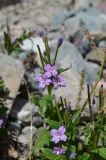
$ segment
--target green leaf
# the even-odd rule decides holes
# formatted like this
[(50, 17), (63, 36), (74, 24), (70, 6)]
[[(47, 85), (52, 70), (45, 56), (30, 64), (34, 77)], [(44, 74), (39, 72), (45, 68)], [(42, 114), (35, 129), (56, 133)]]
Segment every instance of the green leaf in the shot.
[(47, 58), (45, 57), (43, 57), (43, 61), (46, 63), (44, 64), (48, 64), (49, 63)]
[(86, 153), (82, 154), (84, 155), (79, 156), (79, 160), (88, 160), (90, 155)]
[(51, 103), (53, 98), (51, 95), (46, 95), (44, 96), (43, 96), (39, 102), (40, 108), (40, 112), (42, 116), (43, 117), (44, 117), (48, 107), (51, 107)]
[(3, 106), (4, 107), (0, 107), (0, 116), (4, 116), (3, 117), (6, 115), (8, 109), (7, 108)]
[(106, 160), (106, 148), (102, 147), (102, 148), (95, 149), (90, 152), (95, 153), (98, 155), (102, 158)]
[(0, 88), (4, 88), (5, 86), (4, 81), (2, 80), (0, 80)]
[(52, 150), (47, 148), (43, 148), (42, 151), (45, 157), (50, 160), (66, 160), (65, 156), (63, 155), (56, 155), (52, 154)]
[(58, 72), (59, 74), (68, 70), (71, 68), (72, 65), (70, 65), (70, 67), (64, 68), (62, 68), (58, 69)]
[(4, 32), (4, 47), (8, 52), (9, 55), (12, 51), (13, 50), (11, 40), (8, 34), (9, 33)]
[(53, 128), (58, 129), (60, 125), (60, 122), (49, 119), (51, 118), (47, 118), (46, 117), (45, 122), (49, 124), (51, 128)]
[(38, 129), (37, 132), (37, 137), (35, 143), (35, 153), (39, 152), (41, 149), (42, 148), (46, 145), (49, 145), (50, 139), (51, 139), (50, 132), (46, 129), (42, 127)]
[(15, 46), (14, 51), (18, 54), (23, 52), (24, 51), (20, 48), (16, 48)]

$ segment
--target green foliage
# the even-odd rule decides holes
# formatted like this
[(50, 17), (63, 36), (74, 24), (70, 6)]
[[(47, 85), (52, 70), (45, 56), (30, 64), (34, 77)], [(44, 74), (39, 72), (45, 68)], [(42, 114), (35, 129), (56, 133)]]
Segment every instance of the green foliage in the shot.
[(37, 132), (37, 138), (36, 139), (34, 152), (36, 153), (40, 151), (45, 145), (48, 146), (50, 142), (51, 136), (50, 137), (50, 132), (46, 129), (42, 127), (38, 129)]
[(53, 155), (52, 152), (52, 150), (47, 148), (43, 148), (42, 151), (43, 153), (46, 158), (46, 160), (48, 159), (49, 160), (66, 160), (65, 156), (64, 155), (60, 155), (56, 156), (58, 155)]
[(20, 36), (21, 37), (16, 38), (13, 42), (12, 40), (9, 31), (10, 33), (10, 29), (8, 25), (8, 27), (7, 32), (4, 32), (4, 47), (9, 55), (14, 51), (17, 53), (21, 53), (23, 51), (19, 46), (19, 44), (22, 44), (23, 40), (30, 38), (32, 34), (33, 36), (34, 32), (30, 32), (28, 33), (25, 29), (23, 32)]
[(59, 68), (58, 71), (59, 74), (68, 70), (71, 69), (71, 66), (67, 68)]
[(5, 117), (8, 109), (2, 104), (2, 106), (0, 103), (0, 116)]
[(83, 153), (85, 154), (79, 155), (78, 160), (89, 160), (90, 155), (87, 153)]
[(61, 124), (57, 121), (51, 120), (50, 118), (47, 118), (43, 120), (48, 124), (50, 124), (48, 125), (52, 128), (54, 128), (58, 129), (60, 125)]
[(52, 108), (51, 107), (51, 105), (53, 97), (49, 94), (48, 95), (44, 95), (40, 100), (39, 102), (40, 108), (40, 112), (42, 116), (43, 117), (44, 117), (47, 110), (48, 109)]
[(95, 153), (95, 157), (100, 157), (101, 159), (102, 160), (106, 160), (106, 148), (102, 147), (100, 148), (98, 148), (91, 151), (93, 153)]

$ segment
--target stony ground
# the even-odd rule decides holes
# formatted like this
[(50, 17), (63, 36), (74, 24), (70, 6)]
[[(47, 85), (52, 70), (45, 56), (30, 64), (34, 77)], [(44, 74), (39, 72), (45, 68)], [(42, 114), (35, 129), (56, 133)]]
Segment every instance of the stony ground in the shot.
[[(54, 94), (59, 95), (66, 97), (70, 101), (71, 96), (71, 102), (73, 105), (77, 102), (75, 101), (79, 87), (80, 74), (82, 69), (84, 69), (86, 74), (86, 82), (92, 85), (95, 80), (97, 79), (101, 61), (103, 58), (103, 50), (106, 46), (106, 10), (105, 12), (106, 5), (106, 1), (100, 0), (64, 0), (22, 0), (22, 3), (18, 3), (14, 5), (7, 6), (0, 9), (0, 32), (1, 44), (3, 44), (3, 31), (6, 30), (6, 22), (10, 26), (11, 32), (11, 36), (15, 38), (21, 34), (24, 29), (36, 31), (41, 31), (45, 29), (43, 28), (48, 28), (48, 33), (50, 40), (51, 51), (53, 57), (55, 47), (57, 42), (57, 39), (62, 36), (64, 38), (64, 42), (59, 52), (58, 60), (57, 61), (60, 66), (65, 67), (69, 67), (72, 63), (72, 68), (64, 74), (67, 82), (67, 86), (65, 91), (60, 89)], [(11, 149), (9, 151), (9, 155), (15, 159), (25, 160), (28, 155), (28, 151), (30, 131), (30, 109), (33, 113), (33, 136), (35, 136), (37, 128), (42, 125), (42, 120), (39, 114), (39, 107), (33, 105), (28, 101), (28, 97), (24, 92), (25, 86), (21, 87), (21, 92), (23, 93), (16, 97), (16, 99), (9, 116), (8, 125), (11, 134), (13, 138), (12, 145)], [(23, 44), (24, 51), (17, 58), (24, 64), (25, 70), (25, 76), (31, 89), (36, 93), (36, 96), (40, 96), (41, 92), (39, 91), (38, 86), (35, 80), (35, 76), (39, 70), (40, 63), (36, 48), (30, 48), (31, 41), (27, 39)], [(92, 49), (88, 40), (85, 35), (85, 29), (88, 29), (93, 35), (92, 39), (93, 39), (100, 52), (97, 54), (94, 49)], [(36, 47), (37, 42), (41, 47), (44, 52), (44, 45), (42, 41), (37, 38), (32, 38), (33, 43)], [(106, 79), (106, 63), (104, 66), (103, 83)], [(86, 83), (83, 96), (83, 100), (85, 99), (86, 91)], [(3, 54), (5, 51), (1, 45), (0, 50)], [(32, 63), (38, 64), (32, 70)], [(11, 55), (11, 56), (16, 58), (15, 53)]]

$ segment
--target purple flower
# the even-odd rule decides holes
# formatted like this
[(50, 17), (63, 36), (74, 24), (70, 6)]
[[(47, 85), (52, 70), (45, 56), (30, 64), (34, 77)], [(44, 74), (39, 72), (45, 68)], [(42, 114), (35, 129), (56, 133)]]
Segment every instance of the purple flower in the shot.
[(46, 72), (45, 74), (48, 78), (52, 76), (56, 76), (58, 74), (57, 71), (57, 66), (53, 65), (55, 66), (51, 66), (50, 64), (47, 64), (44, 68)]
[(60, 141), (66, 141), (67, 140), (67, 136), (65, 134), (66, 130), (64, 126), (61, 126), (58, 130), (54, 129), (52, 129), (50, 133), (52, 137), (52, 141), (55, 143), (58, 143)]
[(0, 119), (0, 128), (2, 128), (4, 123), (3, 119)]
[(63, 42), (63, 38), (59, 38), (58, 41), (58, 47), (60, 47), (61, 46)]
[(71, 159), (75, 159), (75, 153), (71, 153), (70, 156)]
[(56, 89), (59, 87), (65, 87), (66, 85), (66, 83), (65, 83), (63, 75), (59, 75), (59, 76), (53, 78), (52, 82), (54, 86), (55, 90)]
[(40, 32), (38, 33), (40, 37), (44, 37), (45, 33), (44, 32)]
[(39, 81), (39, 88), (41, 89), (43, 89), (47, 86), (45, 85), (50, 85), (51, 81), (51, 79), (47, 78), (45, 74), (43, 75), (39, 75), (35, 78)]
[(71, 105), (69, 104), (67, 106), (66, 104), (66, 109), (69, 113), (71, 110)]
[(52, 151), (53, 155), (54, 154), (60, 155), (65, 153), (65, 150), (63, 148), (55, 147), (54, 147)]

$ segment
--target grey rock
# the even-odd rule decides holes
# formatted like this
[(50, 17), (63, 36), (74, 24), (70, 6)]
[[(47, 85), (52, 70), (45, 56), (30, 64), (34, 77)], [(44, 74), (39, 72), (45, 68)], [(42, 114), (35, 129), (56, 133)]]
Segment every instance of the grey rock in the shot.
[(23, 127), (22, 134), (26, 135), (30, 135), (31, 132), (33, 136), (35, 134), (36, 134), (37, 129), (33, 126), (32, 127), (30, 126), (26, 126), (24, 129)]
[[(32, 112), (32, 116), (36, 114), (37, 113), (38, 115), (38, 107), (34, 105), (29, 102), (27, 104), (26, 103), (24, 107), (23, 105), (23, 109), (19, 112), (17, 116), (18, 118), (19, 119), (24, 122), (30, 122), (30, 118), (31, 112)], [(31, 110), (32, 110), (32, 111), (31, 111)]]
[(9, 90), (10, 92), (9, 97), (10, 95), (11, 99), (9, 99), (5, 102), (7, 107), (8, 107), (8, 111), (7, 114), (9, 114), (9, 113), (12, 108), (13, 103), (16, 96), (21, 83), (21, 81), (24, 75), (24, 67), (20, 60), (15, 59), (10, 56), (8, 56), (4, 54), (0, 53), (0, 77), (1, 75), (4, 80), (4, 82), (6, 86)]
[(55, 29), (58, 29), (59, 26), (62, 25), (67, 18), (74, 16), (74, 13), (71, 12), (67, 10), (63, 10), (61, 13), (61, 14), (58, 15), (53, 18), (53, 20), (52, 24), (53, 22), (52, 27), (53, 25)]
[(90, 8), (90, 7), (94, 7), (100, 2), (102, 1), (100, 0), (92, 0), (94, 1), (90, 0), (77, 0), (79, 1), (75, 1), (74, 10), (77, 11), (82, 10), (86, 10)]
[(10, 1), (5, 0), (1, 0), (0, 3), (0, 8), (4, 6), (5, 6), (18, 3), (22, 1), (20, 0), (8, 0)]
[(21, 61), (25, 61), (26, 60), (28, 55), (30, 55), (30, 52), (26, 52), (28, 51), (24, 52), (23, 52), (18, 55), (18, 57)]
[(15, 102), (14, 106), (11, 112), (11, 117), (15, 118), (16, 120), (16, 118), (21, 121), (24, 122), (28, 123), (29, 121), (30, 123), (30, 119), (31, 113), (32, 111), (32, 116), (33, 116), (39, 113), (39, 107), (34, 105), (35, 104), (30, 104), (32, 103), (28, 102), (28, 100), (20, 98), (17, 98)]
[(78, 14), (74, 17), (70, 18), (64, 22), (64, 25), (66, 30), (69, 34), (73, 36), (75, 33), (77, 31), (81, 29), (83, 30), (84, 29), (92, 30), (99, 29), (103, 29), (101, 30), (106, 31), (106, 15), (101, 13), (99, 10), (94, 9), (90, 9), (85, 12), (82, 11), (77, 13)]
[(94, 61), (98, 63), (99, 61), (99, 64), (102, 60), (103, 62), (104, 54), (104, 53), (102, 49), (98, 49), (98, 53), (96, 50), (91, 50), (91, 52), (86, 56), (86, 60), (94, 62), (92, 61)]
[[(37, 45), (39, 45), (42, 53), (46, 52), (45, 51), (45, 46), (43, 41), (41, 37), (35, 37), (37, 38), (30, 37), (30, 39), (28, 39), (24, 40), (22, 45), (20, 45), (21, 49), (25, 51), (29, 52), (33, 51), (34, 53), (38, 53), (38, 50)], [(50, 43), (49, 42), (49, 44), (50, 44)]]
[(105, 48), (106, 46), (106, 40), (103, 40), (99, 42), (99, 47), (101, 47)]
[[(36, 67), (35, 72), (26, 72), (25, 75), (28, 81), (30, 89), (34, 91), (38, 91), (38, 82), (36, 80), (35, 74), (38, 74), (40, 70), (41, 69), (37, 69)], [(38, 71), (37, 72), (37, 70), (38, 70)]]
[(19, 142), (25, 145), (29, 145), (31, 140), (30, 137), (31, 139), (31, 133), (32, 135), (32, 141), (34, 137), (35, 139), (37, 129), (36, 128), (32, 126), (32, 129), (31, 126), (29, 126), (25, 127), (22, 131), (22, 133), (20, 136), (19, 134), (18, 141)]
[[(99, 67), (97, 65), (93, 64), (89, 66), (89, 63), (88, 63), (82, 58), (80, 53), (77, 49), (73, 44), (68, 42), (69, 41), (64, 41), (62, 46), (60, 47), (58, 55), (57, 61), (59, 64), (60, 65), (65, 68), (66, 67), (70, 66), (72, 62), (72, 70), (76, 71), (79, 75), (81, 71), (82, 70), (84, 69), (86, 74), (87, 82), (87, 83), (91, 83), (92, 80), (92, 82), (95, 81), (97, 78), (97, 74), (99, 70)], [(91, 81), (87, 80), (90, 78), (88, 77), (91, 77)]]
[(42, 125), (42, 118), (40, 116), (37, 116), (33, 117), (33, 125), (36, 127), (38, 127)]
[(16, 130), (20, 131), (21, 129), (21, 125), (19, 123), (11, 121), (10, 120), (8, 125), (11, 131), (12, 130)]
[(75, 2), (75, 4), (74, 8), (77, 12), (79, 10), (88, 9), (90, 6), (90, 1), (88, 0), (79, 0)]
[(89, 41), (84, 35), (81, 31), (79, 31), (75, 33), (74, 38), (74, 44), (76, 47), (80, 52), (83, 56), (84, 58), (86, 56), (88, 52), (90, 52), (91, 49)]
[[(71, 69), (63, 73), (65, 80), (67, 84), (65, 88), (59, 88), (58, 90), (54, 91), (54, 93), (56, 96), (57, 97), (61, 96), (66, 97), (68, 101), (72, 100), (71, 101), (74, 106), (76, 99), (77, 101), (77, 95), (79, 90), (80, 76), (81, 70), (85, 69), (85, 74), (86, 78), (85, 87), (83, 93), (83, 102), (85, 99), (87, 94), (86, 87), (86, 82), (90, 84), (97, 79), (98, 75), (97, 74), (99, 70), (99, 68), (98, 66), (94, 64), (90, 64), (84, 60), (83, 59), (81, 56), (81, 55), (77, 49), (76, 50), (75, 46), (67, 41), (64, 41), (59, 51), (57, 61), (57, 65), (58, 63), (60, 67), (65, 68), (69, 67), (71, 64), (72, 62), (72, 66)], [(54, 53), (54, 49), (53, 52), (51, 53)]]

